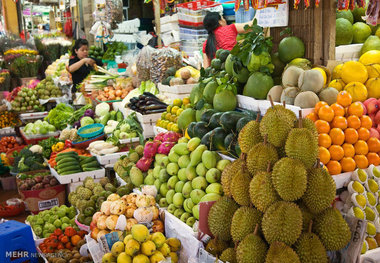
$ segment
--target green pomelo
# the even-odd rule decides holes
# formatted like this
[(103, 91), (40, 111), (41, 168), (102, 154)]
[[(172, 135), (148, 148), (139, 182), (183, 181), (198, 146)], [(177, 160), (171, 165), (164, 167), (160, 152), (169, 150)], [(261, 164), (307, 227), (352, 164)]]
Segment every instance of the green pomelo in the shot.
[(232, 91), (226, 89), (214, 95), (213, 104), (215, 110), (222, 112), (231, 111), (235, 110), (235, 109), (237, 105), (237, 99), (235, 95)]
[(358, 22), (353, 25), (353, 43), (364, 43), (367, 38), (371, 35), (372, 31), (370, 27), (366, 24), (362, 22)]
[(354, 17), (350, 10), (344, 10), (342, 11), (337, 11), (336, 14), (336, 19), (343, 18), (344, 18), (350, 22), (352, 25), (354, 22)]
[(178, 119), (178, 126), (181, 130), (185, 130), (190, 123), (196, 121), (195, 116), (195, 110), (191, 109), (185, 109), (180, 115)]
[(368, 51), (373, 50), (380, 50), (380, 37), (376, 36), (369, 36), (365, 42), (364, 43), (362, 48), (360, 52), (360, 56)]
[(349, 20), (348, 20), (344, 18), (340, 18), (336, 20), (336, 46), (343, 45), (347, 45), (352, 43), (353, 37), (353, 27)]
[(264, 74), (260, 72), (254, 72), (249, 78), (246, 85), (245, 86), (243, 91), (243, 95), (255, 98), (256, 99), (266, 99), (267, 95), (269, 91), (273, 86), (273, 79), (268, 75)]
[(281, 61), (285, 63), (289, 63), (291, 61), (296, 58), (300, 58), (304, 57), (305, 51), (305, 46), (303, 42), (300, 38), (293, 36), (291, 37), (286, 37), (280, 41), (278, 49), (279, 51), (279, 57)]

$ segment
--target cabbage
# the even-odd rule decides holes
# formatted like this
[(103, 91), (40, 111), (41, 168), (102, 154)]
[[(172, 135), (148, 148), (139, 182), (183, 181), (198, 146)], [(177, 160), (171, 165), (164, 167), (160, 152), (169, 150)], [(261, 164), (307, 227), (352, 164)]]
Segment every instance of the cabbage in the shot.
[(94, 124), (94, 120), (90, 117), (86, 116), (82, 118), (80, 122), (81, 123), (81, 127), (83, 127), (89, 125)]
[[(98, 104), (95, 109), (95, 114), (98, 116), (103, 116), (107, 114), (108, 112), (109, 114), (110, 108), (109, 104), (108, 104), (104, 102), (99, 104)], [(83, 127), (83, 124), (82, 125)]]

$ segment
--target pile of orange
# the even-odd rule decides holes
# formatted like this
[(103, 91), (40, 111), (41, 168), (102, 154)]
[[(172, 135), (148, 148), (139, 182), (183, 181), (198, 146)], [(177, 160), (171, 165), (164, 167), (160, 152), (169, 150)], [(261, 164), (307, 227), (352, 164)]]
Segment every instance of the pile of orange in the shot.
[(319, 157), (321, 161), (326, 167), (331, 175), (341, 174), (339, 173), (353, 171), (357, 168), (365, 169), (371, 164), (380, 165), (380, 140), (370, 136), (370, 129), (372, 126), (372, 121), (370, 117), (364, 114), (364, 106), (359, 102), (352, 102), (352, 97), (347, 91), (341, 91), (337, 97), (337, 102), (329, 106), (326, 102), (321, 101), (316, 104), (313, 112), (306, 116), (308, 118), (314, 121), (318, 132), (319, 150)]

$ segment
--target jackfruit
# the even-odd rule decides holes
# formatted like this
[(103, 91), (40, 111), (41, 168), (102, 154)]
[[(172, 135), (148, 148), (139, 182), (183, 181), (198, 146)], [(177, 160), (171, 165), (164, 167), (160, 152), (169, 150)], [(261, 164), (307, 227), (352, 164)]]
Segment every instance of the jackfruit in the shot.
[(276, 105), (276, 106), (269, 108), (260, 123), (260, 132), (263, 137), (268, 136), (268, 142), (272, 144), (276, 147), (280, 147), (284, 145), (289, 132), (293, 128), (294, 122), (297, 118), (295, 114), (291, 111), (287, 109), (280, 105)]
[(266, 258), (265, 263), (301, 263), (299, 258), (295, 251), (292, 248), (281, 242), (274, 242), (270, 247), (267, 254)]
[(241, 241), (249, 234), (254, 232), (256, 225), (261, 225), (261, 221), (263, 214), (255, 208), (251, 207), (240, 207), (234, 214), (231, 224), (231, 232), (232, 240), (235, 242)]
[(255, 207), (262, 212), (265, 212), (268, 207), (275, 202), (281, 200), (279, 196), (273, 186), (271, 178), (271, 174), (267, 172), (258, 172), (253, 178), (250, 183), (249, 188), (250, 199), (252, 203)]
[(228, 248), (228, 246), (227, 242), (222, 240), (218, 238), (213, 238), (215, 239), (212, 239), (208, 242), (206, 247), (205, 250), (214, 256), (219, 256), (224, 250)]
[(304, 203), (312, 213), (317, 214), (328, 208), (331, 204), (335, 198), (336, 192), (336, 187), (335, 182), (332, 177), (325, 169), (321, 168), (313, 168), (309, 170), (307, 188), (305, 193), (302, 198)]
[(301, 202), (299, 205), (299, 207), (302, 213), (303, 223), (303, 231), (308, 231), (309, 227), (310, 221), (313, 220), (314, 216), (305, 205)]
[(208, 215), (208, 223), (209, 229), (214, 236), (219, 238), (225, 241), (229, 241), (231, 238), (231, 233), (230, 231), (232, 218), (235, 212), (239, 207), (237, 203), (232, 199), (228, 197), (224, 196), (215, 203), (211, 208)]
[(351, 234), (350, 229), (346, 222), (343, 218), (339, 211), (335, 208), (329, 208), (324, 211), (317, 217), (315, 219), (313, 226), (313, 230), (320, 238), (326, 250), (331, 251), (335, 251), (341, 249), (347, 245), (351, 238)]
[(290, 246), (296, 242), (300, 235), (302, 230), (302, 215), (301, 211), (298, 206), (294, 203), (283, 201), (279, 201), (270, 206), (266, 211), (263, 217), (262, 222), (262, 228), (266, 241), (271, 244), (276, 241), (283, 242)]
[(295, 249), (302, 263), (327, 263), (328, 259), (326, 250), (318, 236), (316, 234), (309, 232), (311, 233), (303, 233), (295, 245)]
[(272, 182), (277, 192), (282, 199), (286, 201), (293, 201), (298, 199), (302, 197), (306, 190), (307, 184), (307, 172), (304, 166), (301, 161), (294, 159), (285, 157), (280, 160), (274, 165), (272, 173)]
[(219, 259), (224, 262), (235, 263), (237, 263), (236, 258), (236, 253), (234, 249), (232, 248), (226, 248), (228, 249), (224, 250)]
[(306, 168), (310, 168), (314, 165), (319, 154), (318, 141), (316, 136), (309, 129), (305, 128), (295, 128), (290, 131), (285, 145), (285, 149), (287, 156), (302, 161)]
[(240, 158), (239, 158), (226, 166), (222, 173), (221, 178), (221, 182), (223, 189), (224, 195), (231, 197), (232, 197), (231, 189), (230, 189), (233, 176), (235, 175), (244, 163), (244, 160)]
[(259, 171), (266, 171), (268, 166), (269, 162), (271, 166), (275, 165), (273, 164), (278, 161), (278, 154), (275, 147), (269, 143), (267, 143), (264, 139), (264, 142), (262, 143), (257, 144), (250, 149), (247, 156), (247, 167), (251, 175), (255, 174)]
[(259, 128), (259, 122), (255, 120), (252, 120), (246, 124), (240, 132), (238, 138), (238, 140), (241, 150), (242, 153), (248, 153), (251, 148), (258, 143), (260, 143), (263, 139), (260, 133)]
[(251, 176), (249, 175), (248, 171), (244, 165), (242, 165), (236, 174), (232, 177), (232, 181), (230, 187), (233, 199), (240, 205), (242, 206), (246, 206), (250, 205), (249, 188), (247, 187), (249, 184), (251, 180)]
[(262, 240), (259, 236), (254, 233), (251, 233), (244, 238), (242, 242), (240, 242), (237, 248), (236, 253), (237, 262), (242, 263), (262, 263), (265, 261), (265, 257), (267, 253), (268, 248), (266, 242)]

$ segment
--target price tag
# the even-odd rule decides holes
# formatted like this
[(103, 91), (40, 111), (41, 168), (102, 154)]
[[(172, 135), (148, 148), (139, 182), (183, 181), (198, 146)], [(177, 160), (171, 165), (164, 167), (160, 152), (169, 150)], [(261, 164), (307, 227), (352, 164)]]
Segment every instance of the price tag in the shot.
[(256, 11), (256, 15), (255, 18), (257, 18), (258, 24), (262, 27), (281, 27), (288, 26), (289, 14), (289, 1), (287, 0), (286, 4), (282, 4), (278, 5), (278, 8), (272, 7), (270, 7), (262, 9)]
[(59, 201), (58, 198), (54, 198), (49, 200), (39, 201), (38, 204), (39, 210), (43, 210), (50, 209), (55, 206), (58, 206), (59, 205)]
[(76, 7), (77, 5), (77, 1), (75, 0), (70, 0), (70, 7)]

